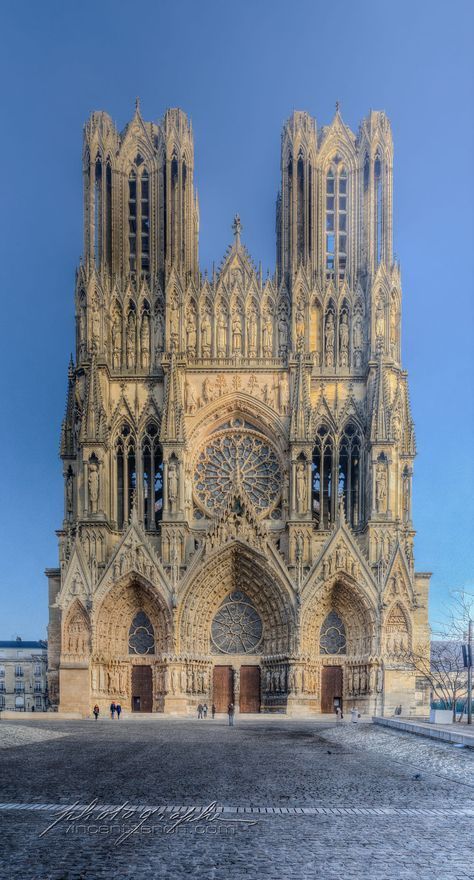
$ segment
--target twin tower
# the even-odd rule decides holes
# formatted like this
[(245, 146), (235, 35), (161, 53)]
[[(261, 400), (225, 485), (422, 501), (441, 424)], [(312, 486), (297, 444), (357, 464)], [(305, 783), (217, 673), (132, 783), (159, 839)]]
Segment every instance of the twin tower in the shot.
[(84, 131), (84, 255), (76, 277), (76, 354), (69, 367), (67, 405), (60, 438), (64, 481), (64, 518), (59, 534), (60, 568), (49, 569), (49, 684), (51, 701), (62, 710), (107, 706), (114, 697), (129, 711), (188, 712), (204, 700), (223, 711), (233, 701), (239, 711), (328, 712), (337, 704), (377, 713), (401, 703), (407, 710), (424, 712), (426, 698), (409, 657), (427, 643), (428, 574), (415, 572), (411, 499), (415, 442), (407, 382), (400, 355), (401, 286), (399, 268), (392, 255), (392, 135), (386, 114), (372, 111), (354, 135), (337, 111), (331, 124), (320, 129), (307, 113), (295, 112), (282, 129), (281, 188), (277, 201), (277, 257), (274, 275), (264, 277), (242, 244), (240, 217), (234, 218), (232, 242), (212, 276), (200, 272), (198, 258), (199, 210), (194, 185), (193, 131), (184, 112), (169, 109), (159, 124), (144, 122), (138, 104), (132, 122), (119, 134), (107, 113), (93, 113)]

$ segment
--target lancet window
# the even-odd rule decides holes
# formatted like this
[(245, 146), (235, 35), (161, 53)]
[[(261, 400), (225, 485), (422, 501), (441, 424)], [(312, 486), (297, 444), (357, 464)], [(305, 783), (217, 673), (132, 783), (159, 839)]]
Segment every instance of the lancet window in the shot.
[(158, 440), (158, 429), (154, 421), (147, 424), (141, 447), (142, 453), (143, 495), (143, 517), (146, 530), (156, 530), (162, 517), (163, 495), (163, 461), (162, 450)]
[(136, 468), (136, 449), (135, 440), (128, 424), (124, 423), (121, 428), (116, 444), (116, 473), (117, 489), (116, 506), (118, 527), (121, 528), (128, 522), (135, 499), (137, 481)]
[(317, 431), (312, 460), (312, 514), (320, 529), (328, 529), (334, 521), (340, 496), (343, 498), (346, 520), (354, 529), (362, 524), (363, 487), (361, 462), (362, 450), (361, 436), (355, 425), (348, 423), (337, 445), (327, 426), (321, 425)]
[(129, 174), (128, 187), (129, 239), (129, 267), (131, 272), (141, 271), (148, 274), (150, 267), (150, 183), (148, 171), (143, 164), (143, 158), (139, 153)]
[(376, 239), (376, 261), (378, 266), (382, 258), (383, 226), (383, 198), (382, 163), (379, 152), (377, 153), (374, 164), (375, 207), (376, 215), (375, 221)]
[(343, 497), (346, 520), (353, 528), (357, 528), (361, 523), (362, 501), (361, 462), (361, 444), (360, 435), (356, 427), (352, 424), (347, 424), (339, 444), (339, 469), (338, 494)]
[(326, 234), (326, 269), (328, 274), (338, 273), (340, 277), (344, 277), (347, 265), (347, 255), (348, 207), (347, 203), (348, 195), (348, 178), (347, 171), (340, 156), (336, 155), (328, 171), (326, 178), (326, 218), (325, 222)]
[(334, 443), (328, 428), (322, 424), (317, 432), (315, 445), (313, 450), (312, 471), (312, 514), (321, 529), (327, 529), (333, 521), (335, 513), (333, 475)]

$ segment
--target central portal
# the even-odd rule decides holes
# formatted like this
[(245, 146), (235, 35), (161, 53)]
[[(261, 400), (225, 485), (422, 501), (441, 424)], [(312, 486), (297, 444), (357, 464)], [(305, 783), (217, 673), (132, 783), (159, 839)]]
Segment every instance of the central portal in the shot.
[(333, 713), (336, 707), (342, 708), (343, 675), (341, 666), (323, 666), (322, 670), (321, 687), (321, 713), (326, 714)]
[(151, 666), (145, 665), (134, 665), (132, 668), (132, 712), (152, 712), (153, 705), (152, 674)]
[(215, 705), (217, 713), (227, 713), (229, 704), (234, 702), (233, 670), (231, 666), (215, 666), (213, 672), (213, 704)]

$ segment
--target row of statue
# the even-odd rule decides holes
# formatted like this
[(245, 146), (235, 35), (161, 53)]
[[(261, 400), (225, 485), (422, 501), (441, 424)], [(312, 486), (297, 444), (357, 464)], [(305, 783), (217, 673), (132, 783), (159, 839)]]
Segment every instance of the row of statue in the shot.
[(383, 689), (383, 671), (381, 667), (364, 665), (356, 666), (349, 665), (345, 669), (345, 691), (347, 696), (355, 696), (378, 693), (381, 693)]
[(247, 379), (236, 373), (227, 379), (224, 374), (220, 374), (215, 380), (208, 378), (204, 379), (201, 384), (201, 393), (197, 395), (195, 389), (187, 378), (184, 385), (184, 401), (185, 411), (192, 415), (201, 407), (219, 398), (228, 393), (242, 391), (262, 400), (267, 405), (278, 410), (282, 414), (287, 414), (289, 409), (289, 385), (287, 373), (281, 373), (273, 384), (266, 383), (260, 384), (256, 376), (252, 373)]

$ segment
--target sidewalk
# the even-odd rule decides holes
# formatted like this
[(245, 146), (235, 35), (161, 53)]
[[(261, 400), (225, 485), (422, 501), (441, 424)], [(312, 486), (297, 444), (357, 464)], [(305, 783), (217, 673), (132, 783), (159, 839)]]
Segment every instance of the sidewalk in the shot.
[(453, 743), (461, 744), (470, 748), (474, 748), (474, 725), (468, 729), (466, 724), (439, 725), (420, 720), (414, 720), (399, 718), (386, 718), (373, 716), (373, 723), (390, 728), (407, 732), (417, 735)]

